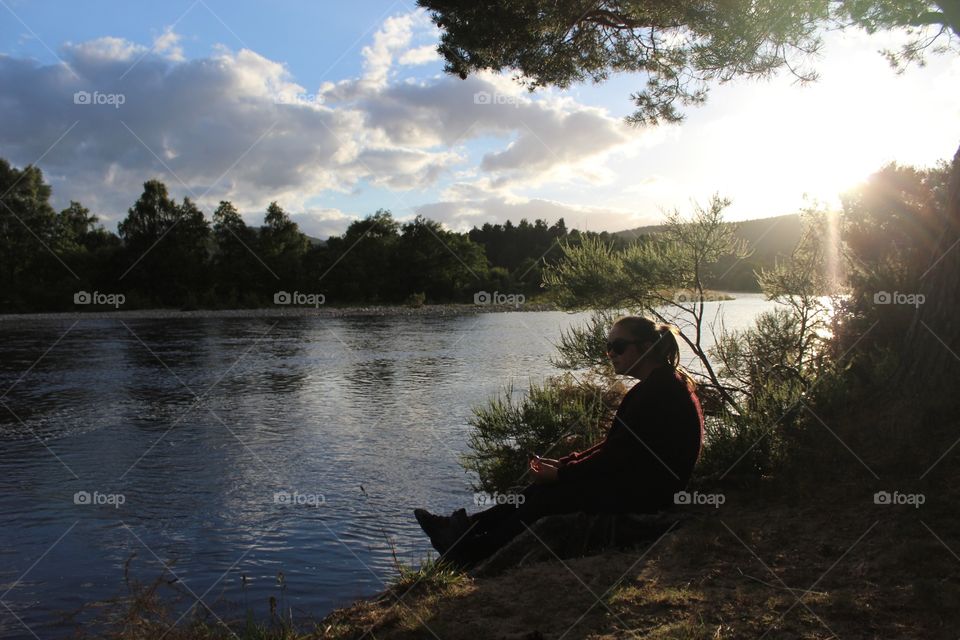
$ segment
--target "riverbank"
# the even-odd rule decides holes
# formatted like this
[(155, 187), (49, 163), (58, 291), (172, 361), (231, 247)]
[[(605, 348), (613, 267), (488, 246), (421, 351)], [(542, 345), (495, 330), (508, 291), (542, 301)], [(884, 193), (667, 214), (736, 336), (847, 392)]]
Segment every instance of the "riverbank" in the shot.
[(605, 552), (594, 556), (522, 566), (502, 576), (454, 581), (398, 586), (375, 600), (360, 602), (331, 614), (307, 637), (324, 638), (494, 638), (643, 638), (647, 639), (806, 638), (955, 638), (960, 598), (960, 561), (947, 544), (960, 532), (960, 518), (952, 508), (957, 490), (920, 510), (909, 505), (876, 504), (872, 487), (851, 484), (804, 497), (787, 497), (779, 490), (728, 493), (722, 507), (695, 507), (696, 515), (646, 548)]
[[(138, 309), (86, 310), (90, 307), (74, 311), (0, 314), (0, 325), (47, 320), (82, 319), (127, 319), (230, 318), (262, 317), (267, 318), (302, 317), (336, 318), (353, 317), (374, 317), (437, 316), (524, 311), (529, 312), (558, 311), (562, 310), (554, 303), (542, 301), (524, 301), (512, 304), (479, 303), (471, 304), (426, 304), (418, 306), (403, 305), (307, 306), (280, 305), (272, 307), (244, 309), (206, 309), (184, 310), (159, 308), (155, 309)], [(737, 292), (705, 291), (705, 302), (736, 300)], [(693, 292), (682, 290), (674, 293), (673, 299), (683, 305), (693, 300)]]
[(124, 320), (141, 319), (218, 318), (241, 318), (256, 317), (273, 318), (296, 317), (338, 318), (349, 317), (375, 317), (436, 316), (459, 315), (474, 313), (492, 313), (522, 311), (558, 311), (558, 307), (550, 303), (526, 303), (517, 305), (479, 304), (449, 304), (413, 306), (350, 306), (346, 307), (312, 306), (297, 307), (285, 306), (251, 309), (196, 310), (156, 309), (99, 311), (80, 311), (0, 315), (0, 324), (43, 320), (84, 319), (119, 319)]
[(166, 623), (148, 624), (138, 615), (126, 621), (137, 637), (193, 638), (388, 639), (438, 638), (444, 640), (595, 638), (641, 638), (649, 640), (717, 640), (747, 638), (925, 638), (956, 638), (960, 592), (960, 560), (951, 549), (960, 533), (960, 516), (953, 508), (960, 489), (938, 490), (938, 499), (916, 506), (878, 503), (868, 482), (850, 482), (817, 492), (784, 490), (782, 485), (725, 492), (722, 506), (683, 506), (689, 517), (650, 544), (628, 549), (612, 549), (591, 556), (524, 564), (495, 577), (473, 577), (436, 570), (406, 571), (386, 592), (335, 611), (306, 628), (293, 629), (277, 620), (270, 626), (235, 626), (231, 632), (213, 620), (191, 627), (170, 628)]

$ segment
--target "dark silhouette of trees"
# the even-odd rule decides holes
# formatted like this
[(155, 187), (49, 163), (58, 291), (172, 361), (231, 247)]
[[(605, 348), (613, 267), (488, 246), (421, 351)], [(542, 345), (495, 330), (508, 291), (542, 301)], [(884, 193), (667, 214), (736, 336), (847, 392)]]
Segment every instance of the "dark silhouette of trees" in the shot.
[(342, 236), (333, 236), (329, 238), (315, 279), (321, 288), (328, 287), (331, 299), (347, 301), (396, 302), (403, 292), (396, 289), (399, 277), (395, 270), (397, 266), (395, 255), (399, 240), (399, 224), (389, 211), (381, 209), (366, 218), (352, 222)]
[(400, 287), (408, 295), (414, 293), (425, 293), (427, 301), (442, 300), (468, 303), (473, 301), (473, 294), (480, 290), (486, 281), (487, 263), (483, 248), (464, 235), (444, 230), (439, 222), (430, 220), (418, 215), (412, 222), (403, 225), (397, 251), (399, 282)]
[(165, 184), (157, 180), (149, 180), (144, 185), (144, 191), (118, 227), (128, 262), (128, 271), (121, 275), (135, 291), (146, 293), (151, 303), (167, 306), (195, 306), (202, 303), (202, 294), (205, 290), (210, 228), (201, 211), (186, 197), (179, 205), (169, 198)]
[(866, 183), (844, 195), (843, 200), (845, 227), (844, 238), (850, 270), (848, 277), (853, 294), (847, 304), (852, 316), (848, 339), (853, 341), (870, 329), (863, 342), (888, 348), (899, 344), (908, 330), (917, 309), (915, 305), (899, 303), (894, 297), (916, 296), (919, 292), (918, 286), (930, 265), (931, 256), (943, 255), (936, 252), (940, 237), (938, 212), (947, 207), (949, 167), (944, 163), (935, 168), (923, 170), (890, 164), (871, 176)]
[(562, 219), (551, 225), (542, 220), (486, 224), (462, 234), (421, 216), (402, 224), (384, 209), (351, 223), (342, 235), (311, 241), (277, 202), (269, 204), (262, 227), (248, 225), (232, 202), (221, 201), (209, 220), (188, 198), (177, 204), (160, 180), (150, 180), (119, 226), (119, 236), (103, 228), (95, 214), (75, 200), (57, 214), (49, 204), (51, 192), (38, 167), (17, 170), (0, 159), (0, 179), (7, 194), (0, 202), (0, 274), (0, 312), (98, 308), (74, 306), (74, 294), (83, 291), (126, 295), (125, 308), (160, 307), (185, 308), (253, 308), (273, 305), (277, 291), (323, 294), (327, 305), (416, 303), (421, 298), (428, 303), (470, 303), (479, 291), (524, 295), (528, 302), (541, 292), (542, 271), (561, 257), (558, 241), (574, 247), (596, 239), (619, 250), (653, 241), (650, 234), (569, 231)]
[(301, 269), (304, 257), (310, 246), (309, 238), (301, 232), (298, 226), (276, 202), (271, 202), (265, 215), (264, 224), (260, 229), (258, 248), (261, 259), (269, 266), (272, 273), (263, 271), (259, 280), (262, 284), (261, 289), (269, 294), (272, 300), (273, 292), (283, 289), (297, 289), (303, 281)]
[(468, 234), (471, 240), (483, 246), (491, 267), (500, 267), (504, 269), (506, 278), (500, 277), (500, 285), (511, 292), (529, 294), (537, 292), (541, 281), (541, 268), (545, 260), (557, 256), (557, 242), (567, 236), (567, 230), (563, 218), (550, 227), (543, 219), (536, 219), (532, 225), (524, 218), (516, 226), (509, 220), (502, 224), (485, 223), (482, 227), (472, 229)]
[(50, 278), (50, 261), (56, 257), (54, 253), (57, 246), (57, 214), (49, 203), (51, 188), (44, 182), (41, 170), (31, 165), (19, 170), (11, 166), (7, 161), (0, 159), (0, 194), (4, 194), (0, 202), (0, 238), (3, 246), (0, 257), (0, 303), (11, 309), (28, 309), (36, 305), (41, 305), (51, 297), (51, 283), (62, 281), (62, 275), (58, 273), (56, 281)]
[(257, 246), (257, 238), (254, 230), (246, 224), (233, 204), (228, 201), (221, 201), (213, 215), (213, 225), (214, 253), (212, 257), (213, 267), (214, 296), (218, 305), (228, 307), (242, 307), (259, 306), (260, 302), (256, 291), (251, 285), (259, 279), (270, 276), (268, 268), (261, 264), (256, 252)]

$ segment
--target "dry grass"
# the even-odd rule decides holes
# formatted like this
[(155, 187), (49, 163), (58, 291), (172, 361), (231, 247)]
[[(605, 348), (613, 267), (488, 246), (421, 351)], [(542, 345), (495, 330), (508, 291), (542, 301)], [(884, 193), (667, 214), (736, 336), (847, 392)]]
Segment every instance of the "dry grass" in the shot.
[(590, 638), (711, 639), (734, 638), (956, 638), (960, 612), (960, 561), (948, 547), (960, 548), (960, 517), (952, 508), (953, 500), (913, 507), (874, 504), (872, 487), (849, 483), (823, 492), (819, 500), (786, 505), (775, 497), (742, 491), (728, 496), (727, 504), (668, 534), (649, 550), (613, 551), (591, 557), (533, 565), (496, 578), (468, 580), (444, 592), (403, 598), (403, 602), (360, 603), (327, 618), (334, 627), (318, 637), (357, 638), (365, 633), (376, 638)]

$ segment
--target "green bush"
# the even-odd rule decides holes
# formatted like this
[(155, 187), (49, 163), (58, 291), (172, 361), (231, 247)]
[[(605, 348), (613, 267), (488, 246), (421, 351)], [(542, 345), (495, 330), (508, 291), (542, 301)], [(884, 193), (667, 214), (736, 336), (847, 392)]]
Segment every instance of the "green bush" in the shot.
[(474, 408), (470, 423), (473, 429), (468, 442), (470, 452), (462, 456), (460, 464), (478, 474), (475, 490), (489, 492), (504, 492), (527, 483), (527, 452), (532, 451), (546, 457), (557, 458), (575, 450), (587, 448), (601, 438), (625, 392), (623, 385), (576, 379), (571, 373), (548, 378), (543, 384), (532, 383), (526, 395), (520, 401), (514, 400), (514, 390), (511, 385), (485, 406)]
[(753, 326), (745, 330), (722, 332), (711, 352), (720, 364), (719, 375), (738, 388), (740, 413), (725, 411), (707, 420), (706, 445), (696, 473), (701, 476), (723, 478), (728, 475), (762, 477), (782, 466), (789, 452), (791, 435), (796, 433), (803, 418), (803, 403), (810, 388), (817, 384), (826, 367), (824, 356), (826, 344), (822, 339), (811, 339), (811, 324), (801, 324), (800, 318), (810, 316), (797, 313), (796, 308), (781, 308), (759, 314)]

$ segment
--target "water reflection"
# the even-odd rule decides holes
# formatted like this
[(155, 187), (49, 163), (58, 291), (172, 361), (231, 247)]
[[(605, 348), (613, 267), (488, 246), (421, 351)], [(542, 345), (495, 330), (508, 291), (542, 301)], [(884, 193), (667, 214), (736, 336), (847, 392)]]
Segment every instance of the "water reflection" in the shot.
[(364, 360), (355, 363), (344, 372), (343, 377), (351, 394), (361, 397), (370, 397), (371, 392), (388, 393), (396, 376), (396, 361), (388, 358), (376, 358), (369, 360)]

